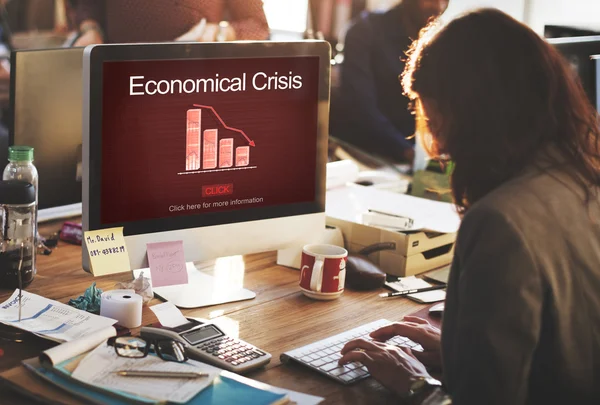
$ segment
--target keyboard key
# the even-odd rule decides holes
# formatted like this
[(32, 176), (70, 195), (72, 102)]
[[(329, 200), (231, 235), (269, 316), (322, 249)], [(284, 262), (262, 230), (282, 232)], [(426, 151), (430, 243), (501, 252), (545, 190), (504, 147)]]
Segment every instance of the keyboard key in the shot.
[(337, 361), (333, 361), (318, 367), (322, 370), (326, 372), (328, 372), (339, 367)]
[(353, 371), (359, 375), (359, 377), (360, 377), (364, 376), (368, 374), (368, 370), (361, 368), (355, 370)]
[(347, 374), (342, 374), (342, 375), (338, 377), (345, 382), (348, 382), (354, 379), (355, 377), (350, 375), (350, 373), (345, 373)]
[(320, 359), (316, 360), (315, 360), (309, 364), (312, 366), (317, 367), (319, 367), (323, 365), (327, 363), (324, 360)]
[(351, 371), (349, 368), (344, 365), (345, 366), (340, 366), (338, 365), (337, 367), (329, 371), (329, 375), (330, 374), (334, 376), (338, 376), (340, 375), (348, 372)]

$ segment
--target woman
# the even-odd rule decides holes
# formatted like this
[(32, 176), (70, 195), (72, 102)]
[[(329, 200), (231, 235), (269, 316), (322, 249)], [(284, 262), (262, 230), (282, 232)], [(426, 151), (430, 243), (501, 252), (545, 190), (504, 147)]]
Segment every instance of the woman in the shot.
[[(454, 164), (451, 182), (454, 199), (463, 218), (457, 239), (448, 290), (441, 337), (439, 330), (416, 317), (372, 333), (374, 341), (356, 340), (343, 347), (341, 362), (361, 361), (376, 379), (402, 396), (413, 390), (415, 403), (440, 394), (424, 366), (442, 365), (444, 390), (455, 404), (515, 405), (526, 404), (600, 404), (600, 143), (597, 113), (587, 99), (583, 89), (557, 51), (527, 27), (499, 11), (486, 8), (464, 15), (440, 30), (430, 27), (413, 47), (403, 79), (404, 90), (416, 103), (426, 147), (433, 157), (451, 160)], [(422, 344), (424, 353), (406, 351), (379, 343), (396, 334), (404, 335)]]

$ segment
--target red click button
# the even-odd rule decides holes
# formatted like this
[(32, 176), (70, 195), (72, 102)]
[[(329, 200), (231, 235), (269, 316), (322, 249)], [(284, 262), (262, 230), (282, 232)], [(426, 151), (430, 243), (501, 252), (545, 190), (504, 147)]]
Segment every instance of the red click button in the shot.
[(216, 196), (229, 195), (233, 193), (233, 182), (228, 184), (208, 185), (202, 187), (202, 197), (212, 197)]

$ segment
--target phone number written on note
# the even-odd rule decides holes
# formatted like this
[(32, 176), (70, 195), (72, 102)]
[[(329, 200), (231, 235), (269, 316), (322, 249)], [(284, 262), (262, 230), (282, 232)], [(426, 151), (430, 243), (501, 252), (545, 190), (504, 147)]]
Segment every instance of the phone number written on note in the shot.
[(91, 249), (89, 253), (91, 257), (102, 255), (106, 255), (122, 253), (126, 252), (125, 246), (120, 246), (118, 247), (114, 247), (102, 249)]

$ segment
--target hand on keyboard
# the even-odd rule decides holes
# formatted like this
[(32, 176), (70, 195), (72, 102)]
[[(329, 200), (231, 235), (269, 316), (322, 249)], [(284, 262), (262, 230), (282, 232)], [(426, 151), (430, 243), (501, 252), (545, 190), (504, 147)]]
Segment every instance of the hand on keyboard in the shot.
[(415, 357), (430, 368), (441, 368), (441, 333), (438, 328), (430, 324), (427, 320), (421, 318), (410, 316), (406, 316), (401, 323), (400, 321), (378, 329), (371, 333), (370, 337), (377, 341), (391, 343), (395, 343), (398, 341), (404, 341), (409, 339), (415, 343), (419, 344), (420, 348), (411, 347)]
[[(378, 331), (387, 331), (381, 327), (392, 324), (384, 319), (382, 319), (361, 325), (352, 329), (292, 350), (281, 354), (282, 361), (293, 360), (302, 364), (343, 384), (351, 384), (370, 376), (366, 366), (357, 362), (349, 362), (342, 366), (337, 362), (342, 358), (341, 351), (348, 342), (358, 339), (372, 341), (371, 334)], [(387, 343), (393, 347), (400, 346), (410, 348), (413, 353), (424, 351), (422, 346), (406, 337), (391, 335)]]
[(342, 357), (339, 361), (340, 366), (352, 362), (358, 362), (365, 366), (370, 374), (382, 384), (390, 390), (399, 395), (406, 395), (409, 391), (413, 378), (422, 377), (430, 377), (424, 365), (419, 361), (415, 357), (410, 349), (376, 341), (360, 338), (348, 342), (341, 350)]

